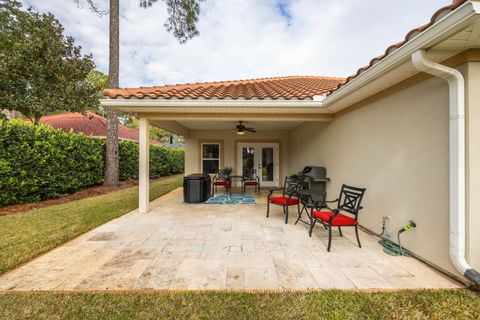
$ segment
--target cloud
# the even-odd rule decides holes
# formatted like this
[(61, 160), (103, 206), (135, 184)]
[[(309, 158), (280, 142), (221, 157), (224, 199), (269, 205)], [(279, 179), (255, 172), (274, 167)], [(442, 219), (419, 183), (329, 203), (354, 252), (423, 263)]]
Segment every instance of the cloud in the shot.
[[(229, 0), (208, 0), (202, 3), (202, 10), (198, 27), (200, 35), (182, 46), (165, 29), (163, 25), (167, 17), (165, 5), (161, 0), (148, 9), (141, 9), (136, 0), (122, 0), (121, 5), (121, 59), (120, 86), (143, 86), (202, 81), (208, 81), (291, 75), (322, 75), (347, 76), (369, 62), (371, 58), (380, 54), (391, 44), (403, 39), (408, 31), (428, 21), (435, 10), (449, 4), (451, 0), (431, 0), (427, 1), (409, 0), (398, 1), (388, 0)], [(24, 5), (33, 7), (37, 11), (51, 11), (64, 25), (67, 34), (74, 36), (86, 53), (92, 53), (98, 68), (104, 72), (108, 71), (108, 17), (99, 18), (88, 10), (86, 5), (79, 9), (71, 0), (23, 0)], [(108, 0), (98, 0), (101, 6), (108, 8)]]

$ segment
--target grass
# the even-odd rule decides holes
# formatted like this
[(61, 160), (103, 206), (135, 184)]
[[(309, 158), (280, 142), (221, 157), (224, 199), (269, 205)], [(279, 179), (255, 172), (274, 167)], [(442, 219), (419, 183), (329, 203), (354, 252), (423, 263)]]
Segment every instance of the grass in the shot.
[[(138, 207), (138, 187), (129, 188), (103, 195), (52, 206), (32, 211), (5, 216), (0, 216), (0, 274), (16, 267), (92, 229), (133, 210)], [(150, 199), (154, 199), (171, 191), (180, 186), (182, 182), (182, 176), (178, 175), (157, 180), (151, 183)]]
[(377, 292), (330, 290), (324, 291), (294, 292), (190, 292), (156, 293), (64, 293), (41, 292), (21, 294), (8, 294), (0, 295), (0, 317), (7, 319), (180, 319), (353, 319), (480, 319), (480, 299), (471, 292), (464, 290), (408, 290), (385, 292)]

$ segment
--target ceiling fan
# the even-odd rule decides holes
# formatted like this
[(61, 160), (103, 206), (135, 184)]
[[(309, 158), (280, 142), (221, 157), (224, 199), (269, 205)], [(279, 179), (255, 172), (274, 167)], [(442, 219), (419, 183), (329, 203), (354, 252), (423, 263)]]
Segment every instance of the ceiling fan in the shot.
[(238, 136), (239, 135), (243, 135), (247, 132), (246, 131), (255, 133), (257, 131), (253, 128), (245, 127), (245, 124), (244, 126), (243, 121), (239, 121), (239, 123), (236, 127)]

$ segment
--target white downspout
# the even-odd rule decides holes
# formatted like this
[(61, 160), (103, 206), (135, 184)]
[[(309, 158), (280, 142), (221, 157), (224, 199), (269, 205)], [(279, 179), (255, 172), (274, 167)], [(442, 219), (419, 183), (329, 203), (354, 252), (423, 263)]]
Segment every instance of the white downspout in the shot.
[(417, 50), (412, 55), (412, 61), (415, 67), (422, 71), (447, 80), (449, 85), (450, 132), (450, 243), (450, 257), (453, 264), (465, 277), (476, 285), (480, 285), (480, 274), (468, 264), (465, 258), (465, 147), (465, 83), (463, 75), (457, 70), (434, 62), (427, 58), (424, 50)]

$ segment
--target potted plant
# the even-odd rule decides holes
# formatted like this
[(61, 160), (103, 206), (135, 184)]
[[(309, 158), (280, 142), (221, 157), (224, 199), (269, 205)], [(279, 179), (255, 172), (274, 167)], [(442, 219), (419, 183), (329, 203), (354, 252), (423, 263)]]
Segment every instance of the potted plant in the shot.
[(223, 170), (226, 176), (230, 176), (232, 174), (233, 170), (233, 168), (228, 166), (226, 168), (225, 166)]

